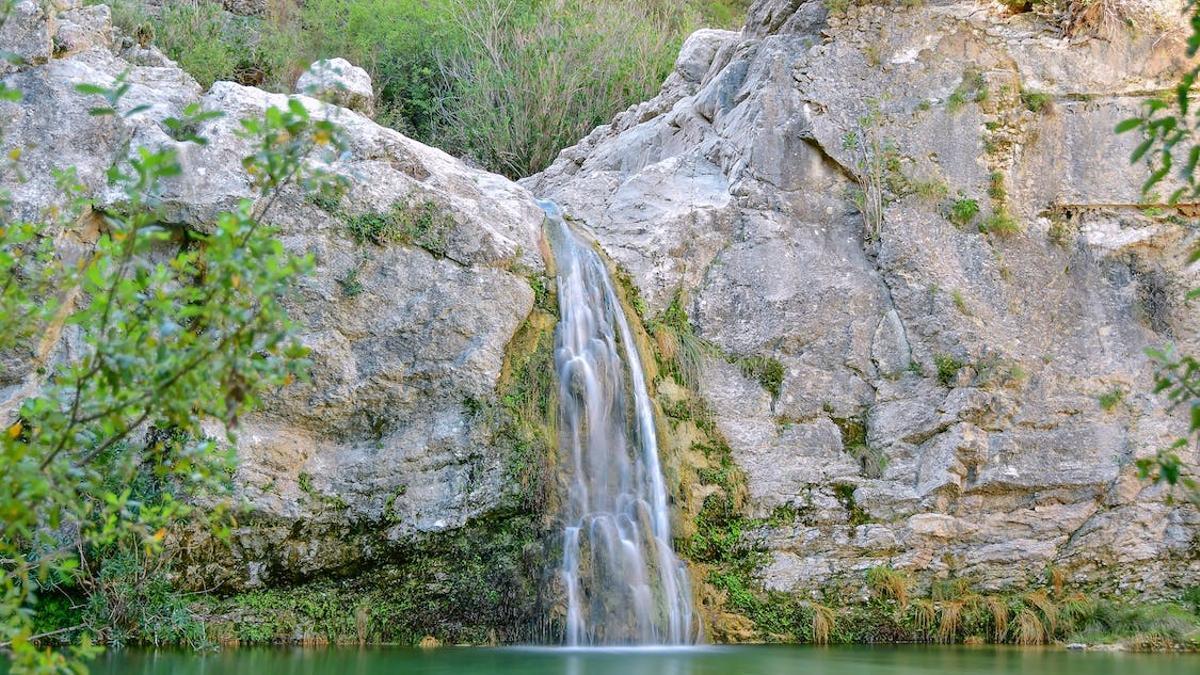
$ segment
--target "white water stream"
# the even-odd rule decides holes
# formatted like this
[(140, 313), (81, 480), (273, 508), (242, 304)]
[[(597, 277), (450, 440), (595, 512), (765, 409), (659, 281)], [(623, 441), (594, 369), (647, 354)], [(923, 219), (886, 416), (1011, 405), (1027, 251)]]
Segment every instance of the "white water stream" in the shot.
[(567, 481), (561, 574), (567, 597), (566, 643), (571, 646), (596, 645), (682, 645), (696, 642), (690, 584), (686, 568), (672, 549), (667, 493), (659, 461), (655, 422), (642, 366), (627, 319), (601, 255), (565, 222), (556, 204), (540, 202), (547, 214), (549, 234), (558, 270), (557, 289), (561, 317), (556, 330), (555, 361), (559, 386), (561, 457)]

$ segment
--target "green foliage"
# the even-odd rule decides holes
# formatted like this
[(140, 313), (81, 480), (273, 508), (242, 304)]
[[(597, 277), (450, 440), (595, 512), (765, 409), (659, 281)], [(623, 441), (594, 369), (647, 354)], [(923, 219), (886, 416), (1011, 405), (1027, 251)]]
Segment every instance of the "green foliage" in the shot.
[(87, 600), (81, 622), (91, 634), (107, 643), (119, 646), (131, 642), (142, 642), (157, 646), (179, 644), (198, 649), (209, 644), (205, 625), (192, 611), (188, 598), (177, 591), (168, 576), (164, 557), (146, 553), (141, 546), (123, 545), (103, 556), (97, 575), (86, 580)]
[(937, 373), (938, 380), (945, 386), (951, 386), (960, 371), (965, 365), (963, 362), (948, 354), (939, 354), (934, 356), (934, 362)]
[(908, 606), (912, 581), (907, 573), (885, 566), (875, 566), (868, 569), (866, 575), (867, 585), (871, 590), (873, 598), (879, 601), (889, 601), (894, 603), (902, 609)]
[[(270, 108), (263, 119), (243, 119), (241, 132), (254, 150), (243, 162), (259, 194), (220, 216), (206, 234), (172, 228), (157, 213), (159, 184), (181, 172), (174, 149), (137, 149), (109, 169), (108, 179), (125, 196), (118, 210), (105, 212), (95, 247), (77, 264), (54, 255), (52, 236), (92, 208), (70, 170), (56, 175), (64, 199), (47, 222), (15, 222), (0, 199), (0, 275), (8, 280), (0, 293), (0, 349), (25, 356), (6, 362), (4, 379), (24, 380), (23, 365), (36, 358), (31, 341), (73, 331), (78, 359), (55, 364), (33, 363), (46, 376), (4, 423), (0, 441), (0, 590), (0, 641), (12, 651), (14, 672), (45, 672), (79, 668), (78, 658), (92, 654), (91, 639), (195, 642), (202, 639), (182, 604), (172, 599), (157, 559), (163, 538), (185, 520), (202, 519), (222, 533), (232, 456), (199, 432), (202, 419), (222, 422), (232, 443), (239, 418), (254, 407), (265, 389), (286, 383), (303, 369), (305, 351), (296, 341), (280, 300), (293, 279), (311, 267), (311, 261), (288, 254), (262, 220), (285, 185), (317, 186), (329, 178), (313, 162), (336, 155), (341, 147), (336, 129), (293, 102), (287, 109)], [(39, 648), (32, 641), (42, 602), (55, 587), (82, 590), (89, 598), (82, 626), (90, 631), (70, 654)], [(128, 86), (121, 77), (110, 87), (79, 85), (77, 90), (100, 99), (92, 114), (129, 116), (144, 109), (122, 103)], [(165, 126), (188, 142), (205, 142), (189, 131), (213, 115), (192, 106)], [(188, 506), (201, 495), (211, 507), (201, 516)], [(135, 575), (130, 567), (150, 565)]]
[(946, 198), (949, 193), (949, 185), (943, 180), (939, 179), (921, 180), (909, 179), (909, 184), (913, 193), (923, 200), (929, 202), (938, 202)]
[(955, 288), (951, 293), (952, 300), (955, 307), (960, 313), (966, 316), (972, 316), (967, 304), (965, 297), (961, 291)]
[(1124, 388), (1114, 387), (1113, 388), (1101, 394), (1097, 397), (1097, 401), (1102, 409), (1107, 412), (1112, 410), (1124, 400), (1125, 394)]
[(1196, 649), (1200, 647), (1200, 616), (1183, 606), (1173, 603), (1153, 603), (1149, 604), (1129, 603), (1111, 600), (1097, 600), (1083, 604), (1062, 628), (1068, 640), (1094, 644), (1124, 643), (1138, 649), (1165, 649), (1180, 646)]
[(946, 102), (947, 112), (955, 113), (962, 109), (968, 102), (983, 103), (989, 95), (986, 81), (982, 73), (978, 70), (970, 68), (964, 71), (960, 84), (948, 97)]
[[(711, 345), (696, 335), (685, 310), (682, 290), (677, 290), (671, 302), (658, 318), (650, 323), (647, 327), (654, 339), (660, 368), (680, 385), (694, 392), (698, 391), (699, 381), (704, 355), (716, 351)], [(639, 301), (641, 296), (635, 296)]]
[(1038, 92), (1023, 90), (1020, 95), (1023, 105), (1030, 111), (1036, 113), (1048, 112), (1051, 108), (1054, 99), (1049, 94)]
[(959, 197), (948, 206), (947, 217), (956, 226), (963, 227), (967, 225), (976, 217), (979, 212), (979, 205), (976, 200), (964, 197)]
[(747, 5), (746, 0), (688, 0), (684, 2), (611, 0), (311, 0), (301, 3), (270, 3), (262, 16), (242, 17), (223, 12), (220, 2), (166, 2), (160, 11), (148, 11), (145, 0), (106, 0), (114, 6), (114, 21), (128, 33), (154, 42), (206, 87), (219, 79), (288, 92), (299, 74), (315, 60), (340, 56), (369, 71), (375, 88), (377, 120), (414, 138), (479, 161), (491, 170), (519, 178), (542, 169), (564, 148), (630, 105), (653, 96), (672, 67), (681, 41), (699, 26), (740, 27)]
[(1012, 214), (1008, 205), (1008, 193), (1005, 174), (1000, 171), (993, 171), (989, 178), (988, 194), (992, 202), (992, 213), (979, 224), (979, 231), (986, 234), (993, 234), (999, 237), (1006, 237), (1014, 235), (1021, 231), (1021, 225)]
[(745, 376), (755, 380), (771, 395), (772, 399), (778, 399), (781, 393), (783, 381), (786, 373), (784, 365), (778, 360), (772, 357), (755, 355), (738, 359), (737, 363)]
[(995, 171), (990, 174), (989, 180), (988, 195), (991, 199), (1002, 202), (1007, 199), (1008, 193), (1007, 194), (1006, 179), (1004, 173), (999, 171)]
[(992, 355), (982, 359), (975, 364), (976, 374), (975, 385), (982, 387), (1001, 387), (1020, 386), (1030, 377), (1022, 363), (996, 355)]
[(455, 3), (450, 19), (465, 38), (459, 46), (438, 59), (440, 68), (455, 85), (453, 108), (448, 109), (443, 129), (445, 145), (470, 156), (491, 169), (512, 177), (529, 175), (546, 166), (563, 149), (631, 103), (652, 97), (671, 68), (682, 37), (698, 24), (696, 12), (690, 3), (643, 2), (632, 0), (569, 0), (509, 3), (500, 0)]
[(828, 13), (836, 16), (845, 15), (853, 4), (852, 0), (823, 0)]
[(549, 466), (557, 440), (558, 385), (554, 361), (554, 313), (535, 311), (519, 330), (510, 345), (500, 383), (498, 405), (486, 411), (491, 419), (495, 442), (506, 453), (505, 473), (508, 494), (517, 512), (540, 513), (544, 508), (552, 486), (549, 477)]
[(141, 0), (109, 0), (113, 7), (114, 22), (131, 34), (150, 38), (170, 57), (206, 87), (219, 80), (229, 80), (248, 85), (262, 85), (278, 91), (287, 91), (299, 69), (293, 58), (300, 48), (300, 26), (267, 18), (236, 16), (223, 12), (220, 3), (204, 2), (165, 3), (159, 12), (149, 13)]
[[(1200, 111), (1195, 104), (1194, 93), (1200, 66), (1193, 64), (1176, 85), (1172, 97), (1155, 97), (1145, 101), (1140, 115), (1120, 122), (1114, 130), (1119, 134), (1137, 131), (1142, 139), (1131, 155), (1131, 162), (1144, 161), (1150, 174), (1141, 187), (1144, 198), (1151, 198), (1159, 186), (1173, 174), (1179, 185), (1166, 200), (1168, 204), (1176, 204), (1185, 199), (1194, 199), (1200, 196), (1200, 180), (1195, 172), (1200, 162), (1200, 138), (1197, 133)], [(1178, 454), (1200, 435), (1200, 364), (1193, 356), (1178, 353), (1173, 346), (1146, 350), (1156, 365), (1155, 392), (1166, 396), (1171, 408), (1185, 407), (1189, 413), (1189, 430), (1186, 437), (1178, 439), (1168, 448), (1161, 450), (1155, 458), (1139, 460), (1137, 466), (1141, 477), (1174, 486), (1181, 485), (1189, 499), (1200, 504), (1200, 482), (1186, 473)], [(1200, 4), (1195, 0), (1186, 0), (1183, 11), (1190, 17), (1191, 32), (1187, 40), (1186, 55), (1192, 61), (1200, 50)], [(1193, 246), (1187, 259), (1189, 264), (1200, 260), (1200, 247)], [(1200, 296), (1200, 289), (1192, 289), (1187, 295), (1188, 301)]]
[(347, 643), (376, 642), (415, 645), (427, 634), (449, 644), (487, 644), (495, 638), (507, 643), (532, 642), (543, 615), (537, 602), (543, 565), (549, 564), (536, 517), (529, 514), (513, 514), (473, 521), (455, 531), (430, 535), (391, 554), (386, 564), (342, 579), (325, 579), (299, 585), (246, 592), (222, 599), (206, 599), (206, 613), (212, 616), (237, 616), (236, 622), (211, 626), (212, 637), (245, 643), (312, 642)]
[(363, 285), (358, 276), (360, 270), (356, 267), (349, 270), (343, 278), (337, 280), (344, 297), (354, 297), (360, 295), (364, 289)]
[(882, 137), (881, 126), (883, 117), (880, 102), (876, 99), (868, 99), (868, 112), (859, 118), (857, 129), (846, 133), (842, 140), (843, 148), (854, 156), (854, 176), (857, 186), (848, 196), (863, 217), (865, 236), (868, 241), (875, 241), (881, 236), (886, 200), (885, 190), (889, 177), (895, 175), (899, 157), (894, 144)]
[(867, 429), (862, 417), (838, 418), (830, 418), (840, 428), (844, 450), (858, 461), (863, 475), (869, 478), (880, 478), (887, 465), (887, 458), (880, 450), (871, 447), (867, 441)]
[(1021, 231), (1021, 225), (1009, 211), (1006, 207), (1001, 207), (995, 211), (980, 224), (980, 231), (989, 234), (994, 234), (1000, 237), (1007, 237), (1015, 235)]
[(454, 218), (445, 208), (432, 200), (426, 199), (412, 204), (397, 201), (386, 213), (368, 213), (345, 217), (346, 226), (351, 237), (360, 244), (369, 242), (380, 246), (393, 243), (411, 246), (416, 245), (439, 257), (443, 257), (448, 253), (449, 238), (456, 225)]
[[(724, 594), (726, 607), (749, 618), (762, 639), (770, 641), (793, 641), (802, 638), (804, 627), (800, 601), (788, 594), (764, 591), (754, 577), (757, 569), (768, 562), (769, 556), (762, 542), (752, 534), (755, 529), (765, 525), (767, 521), (748, 518), (741, 514), (736, 498), (745, 477), (732, 460), (732, 454), (727, 445), (717, 439), (713, 445), (705, 446), (701, 449), (716, 465), (715, 469), (700, 472), (701, 482), (717, 488), (705, 497), (695, 523), (695, 533), (685, 541), (676, 541), (676, 548), (691, 561), (708, 566), (707, 583)], [(779, 513), (784, 517), (794, 518), (794, 514)]]
[(858, 504), (854, 494), (857, 486), (846, 483), (841, 483), (833, 486), (834, 496), (848, 513), (848, 524), (854, 527), (872, 522), (868, 513)]
[(621, 299), (629, 306), (641, 320), (647, 321), (648, 308), (645, 299), (641, 297), (640, 290), (634, 282), (628, 271), (614, 263), (612, 271), (612, 277), (619, 287)]

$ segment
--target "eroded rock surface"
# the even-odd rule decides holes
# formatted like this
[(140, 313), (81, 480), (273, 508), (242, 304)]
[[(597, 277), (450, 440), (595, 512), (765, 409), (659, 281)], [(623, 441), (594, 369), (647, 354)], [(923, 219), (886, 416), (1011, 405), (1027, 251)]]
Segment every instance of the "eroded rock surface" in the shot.
[[(694, 330), (721, 354), (707, 356), (699, 387), (747, 479), (752, 515), (765, 516), (789, 505), (796, 518), (758, 531), (773, 559), (759, 574), (768, 588), (808, 593), (862, 578), (864, 568), (882, 564), (913, 571), (920, 580), (966, 576), (986, 588), (1024, 588), (1055, 566), (1072, 579), (1111, 591), (1168, 592), (1200, 581), (1200, 514), (1136, 478), (1133, 462), (1166, 447), (1187, 425), (1150, 392), (1153, 368), (1144, 348), (1173, 341), (1195, 350), (1197, 320), (1182, 298), (1198, 277), (1182, 258), (1193, 236), (1172, 213), (1138, 208), (1144, 169), (1127, 161), (1136, 139), (1112, 133), (1116, 122), (1135, 113), (1145, 94), (1169, 87), (1181, 70), (1178, 6), (1154, 2), (1162, 30), (1065, 37), (1034, 14), (1009, 15), (988, 3), (929, 2), (920, 7), (854, 7), (834, 17), (820, 1), (758, 0), (742, 33), (703, 31), (690, 38), (660, 96), (617, 115), (525, 184), (589, 227), (607, 252), (629, 272), (655, 317), (680, 293)], [(776, 359), (785, 371), (777, 398), (735, 364), (749, 356)], [(885, 196), (881, 220), (865, 218), (855, 202), (877, 185)], [(980, 212), (963, 218), (953, 210), (971, 202)], [(1020, 231), (1002, 233), (1006, 213)]]
[[(344, 573), (383, 557), (388, 547), (454, 528), (494, 510), (512, 486), (504, 484), (505, 451), (476, 409), (494, 398), (509, 342), (532, 308), (535, 297), (526, 274), (544, 268), (539, 245), (543, 214), (527, 190), (380, 126), (356, 112), (298, 96), (314, 116), (330, 116), (346, 134), (350, 150), (331, 168), (347, 179), (348, 190), (335, 206), (314, 200), (297, 189), (285, 192), (267, 215), (288, 249), (315, 258), (316, 272), (300, 280), (288, 302), (312, 359), (311, 380), (283, 388), (239, 428), (238, 492), (253, 509), (232, 538), (232, 557), (219, 546), (192, 557), (183, 577), (190, 583), (227, 589), (305, 579), (324, 572)], [(172, 224), (202, 230), (254, 190), (240, 163), (251, 147), (234, 133), (243, 117), (261, 117), (267, 106), (286, 106), (288, 97), (223, 81), (206, 91), (161, 53), (113, 32), (107, 7), (65, 7), (19, 2), (19, 20), (4, 27), (25, 60), (4, 82), (24, 93), (22, 102), (0, 104), (3, 153), (19, 148), (26, 181), (9, 184), (14, 216), (33, 218), (61, 201), (50, 172), (73, 167), (97, 209), (119, 208), (119, 198), (106, 183), (105, 170), (137, 146), (176, 148), (184, 174), (163, 184), (162, 204)], [(416, 246), (358, 244), (347, 233), (346, 218), (418, 203), (435, 204), (443, 230), (436, 253)], [(97, 101), (74, 90), (79, 82), (110, 86), (125, 72), (131, 89), (120, 103), (122, 112), (145, 107), (129, 117), (94, 117), (87, 112)], [(173, 140), (163, 122), (193, 104), (225, 114), (195, 130), (210, 141), (205, 147)], [(0, 394), (11, 403), (31, 382), (5, 381)], [(68, 339), (49, 358), (71, 358)], [(20, 22), (43, 11), (35, 27)]]

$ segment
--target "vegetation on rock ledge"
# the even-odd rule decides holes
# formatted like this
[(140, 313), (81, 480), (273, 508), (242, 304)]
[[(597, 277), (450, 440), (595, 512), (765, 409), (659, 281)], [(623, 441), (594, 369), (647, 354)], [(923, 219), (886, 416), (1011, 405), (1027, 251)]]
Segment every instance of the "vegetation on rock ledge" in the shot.
[(365, 68), (374, 80), (379, 121), (423, 142), (474, 159), (491, 170), (512, 177), (527, 176), (545, 167), (559, 152), (630, 105), (653, 97), (672, 67), (682, 40), (699, 26), (740, 27), (748, 2), (744, 0), (687, 0), (683, 2), (628, 0), (319, 0), (271, 2), (260, 16), (238, 16), (225, 12), (221, 2), (206, 0), (158, 4), (145, 0), (103, 0), (112, 6), (114, 23), (127, 33), (155, 43), (205, 86), (222, 79), (286, 92), (311, 61), (339, 56)]

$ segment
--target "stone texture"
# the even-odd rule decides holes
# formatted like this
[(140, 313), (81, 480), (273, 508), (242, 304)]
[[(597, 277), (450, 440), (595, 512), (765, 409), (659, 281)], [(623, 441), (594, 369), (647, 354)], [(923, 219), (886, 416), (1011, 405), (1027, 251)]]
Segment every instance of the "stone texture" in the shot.
[(374, 108), (374, 94), (371, 79), (366, 71), (341, 58), (315, 61), (297, 80), (295, 88), (296, 93), (303, 94), (331, 102), (370, 116)]
[[(296, 188), (284, 192), (267, 217), (289, 250), (314, 256), (316, 272), (298, 281), (287, 301), (303, 342), (311, 349), (311, 379), (272, 392), (264, 409), (243, 420), (239, 432), (237, 491), (252, 507), (226, 547), (203, 544), (185, 557), (184, 580), (201, 585), (234, 588), (299, 580), (330, 571), (344, 572), (386, 559), (388, 551), (493, 512), (512, 487), (503, 483), (507, 458), (485, 416), (474, 414), (467, 403), (493, 401), (510, 340), (531, 310), (535, 296), (523, 271), (544, 269), (540, 243), (543, 214), (527, 190), (380, 126), (357, 112), (298, 95), (314, 116), (331, 118), (345, 133), (350, 148), (329, 168), (347, 178), (348, 189), (335, 213), (320, 208)], [(50, 171), (73, 167), (97, 209), (121, 208), (103, 175), (110, 165), (138, 146), (174, 146), (184, 168), (183, 175), (164, 183), (160, 199), (169, 222), (203, 231), (221, 211), (253, 195), (239, 160), (250, 152), (249, 142), (234, 134), (240, 118), (260, 116), (268, 106), (285, 106), (289, 97), (221, 81), (208, 91), (155, 50), (112, 35), (107, 7), (97, 6), (57, 14), (56, 51), (3, 76), (6, 83), (25, 93), (22, 102), (0, 104), (1, 151), (21, 150), (22, 168), (31, 180), (2, 185), (12, 193), (14, 215), (33, 218), (59, 202)], [(443, 256), (416, 247), (357, 245), (347, 234), (344, 217), (420, 201), (433, 201), (451, 222)], [(130, 88), (120, 110), (149, 106), (128, 117), (93, 117), (86, 111), (97, 102), (75, 91), (78, 82), (109, 86), (125, 71)], [(204, 146), (175, 142), (162, 123), (193, 103), (225, 114), (196, 130), (210, 141)], [(32, 368), (23, 368), (24, 379), (0, 382), (0, 404), (13, 401), (33, 383)], [(69, 339), (64, 336), (45, 358), (71, 358)], [(62, 238), (83, 240), (94, 213)], [(362, 288), (356, 295), (343, 290), (350, 277)], [(43, 16), (39, 35), (48, 34), (49, 19)]]
[(0, 59), (0, 74), (15, 69), (20, 64), (36, 64), (45, 62), (51, 57), (56, 12), (54, 6), (45, 5), (37, 0), (20, 0), (13, 3), (4, 23), (0, 27), (0, 50), (7, 53), (7, 59)]
[[(1168, 87), (1183, 67), (1177, 31), (1071, 38), (1033, 14), (1010, 16), (984, 3), (929, 2), (918, 8), (856, 6), (834, 17), (816, 0), (757, 0), (742, 34), (701, 32), (689, 40), (659, 96), (617, 115), (524, 184), (585, 223), (638, 286), (653, 316), (681, 291), (695, 332), (729, 357), (771, 356), (786, 368), (778, 399), (719, 357), (707, 358), (699, 388), (747, 478), (751, 515), (765, 516), (784, 503), (797, 508), (797, 522), (764, 528), (772, 562), (760, 571), (768, 588), (813, 592), (839, 580), (858, 581), (868, 565), (893, 564), (923, 579), (965, 575), (987, 588), (1021, 588), (1054, 564), (1076, 579), (1123, 592), (1166, 592), (1200, 582), (1200, 513), (1137, 479), (1132, 462), (1165, 447), (1187, 424), (1150, 393), (1153, 368), (1143, 349), (1170, 341), (1196, 348), (1196, 314), (1182, 302), (1198, 275), (1182, 258), (1194, 235), (1168, 218), (1149, 217), (1137, 207), (1144, 169), (1127, 161), (1135, 139), (1111, 133), (1115, 122), (1134, 113), (1144, 93)], [(866, 227), (853, 201), (870, 148), (895, 148), (882, 177), (890, 194), (879, 231)], [(977, 224), (1000, 207), (988, 194), (995, 171), (1004, 176), (1006, 203), (1023, 230), (1007, 238), (981, 233)], [(966, 227), (955, 227), (944, 215), (951, 199), (975, 198), (984, 212)], [(851, 455), (838, 429), (864, 424), (870, 465)], [(1018, 94), (1044, 92), (1050, 103), (1035, 113)], [(1106, 411), (1096, 398), (1117, 388), (1127, 395)], [(1174, 8), (1153, 7), (1168, 27), (1178, 20)], [(922, 197), (913, 183), (946, 186)], [(868, 522), (851, 525), (855, 507)]]

